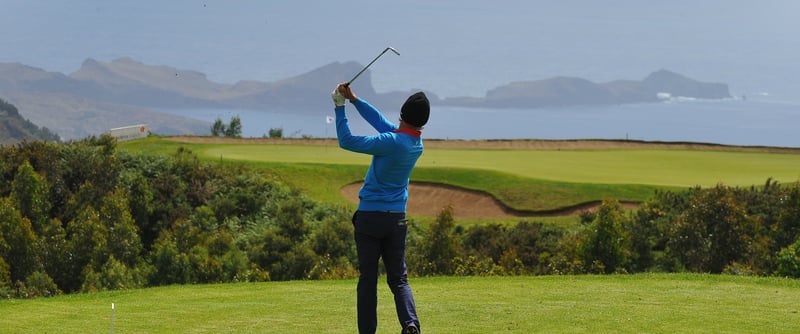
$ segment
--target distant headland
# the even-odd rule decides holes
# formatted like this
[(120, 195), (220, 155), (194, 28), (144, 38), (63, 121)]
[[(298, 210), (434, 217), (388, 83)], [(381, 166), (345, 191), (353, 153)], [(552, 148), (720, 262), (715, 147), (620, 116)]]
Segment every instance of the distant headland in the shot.
[[(201, 72), (160, 65), (147, 65), (130, 58), (120, 58), (109, 62), (87, 59), (76, 72), (69, 74), (48, 71), (18, 63), (0, 63), (0, 97), (12, 102), (33, 122), (54, 131), (67, 139), (100, 133), (110, 128), (132, 124), (149, 123), (154, 132), (168, 134), (194, 133), (201, 134), (209, 132), (206, 123), (159, 113), (158, 109), (241, 109), (306, 113), (317, 113), (330, 107), (330, 90), (339, 82), (347, 80), (364, 66), (356, 62), (334, 62), (293, 77), (271, 82), (245, 80), (230, 84), (212, 82)], [(439, 98), (435, 92), (425, 91), (434, 104), (472, 108), (530, 108), (658, 102), (669, 98), (724, 99), (731, 98), (727, 84), (702, 82), (664, 69), (651, 73), (641, 80), (619, 80), (603, 83), (596, 83), (583, 78), (559, 77), (540, 80), (514, 82), (489, 90), (484, 97), (457, 97)], [(376, 104), (399, 105), (412, 91), (376, 92), (371, 81), (371, 74), (367, 70), (354, 86), (360, 96)]]

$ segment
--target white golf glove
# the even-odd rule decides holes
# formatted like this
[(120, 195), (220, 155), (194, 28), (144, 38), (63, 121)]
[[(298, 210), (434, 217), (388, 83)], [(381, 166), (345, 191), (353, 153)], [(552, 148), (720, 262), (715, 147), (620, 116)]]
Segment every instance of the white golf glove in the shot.
[(345, 105), (345, 97), (335, 88), (333, 92), (332, 93), (332, 98), (336, 107), (340, 107)]

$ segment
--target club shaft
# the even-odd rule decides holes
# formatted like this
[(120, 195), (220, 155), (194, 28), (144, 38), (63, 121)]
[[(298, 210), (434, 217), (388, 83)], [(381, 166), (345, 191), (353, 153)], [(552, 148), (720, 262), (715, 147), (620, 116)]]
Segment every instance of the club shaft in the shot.
[(385, 49), (376, 57), (360, 71), (350, 80), (344, 86), (348, 86), (357, 78), (364, 72), (376, 61), (384, 54), (388, 51), (390, 50), (394, 52), (395, 54), (399, 55), (399, 51), (398, 53), (394, 48), (388, 47)]

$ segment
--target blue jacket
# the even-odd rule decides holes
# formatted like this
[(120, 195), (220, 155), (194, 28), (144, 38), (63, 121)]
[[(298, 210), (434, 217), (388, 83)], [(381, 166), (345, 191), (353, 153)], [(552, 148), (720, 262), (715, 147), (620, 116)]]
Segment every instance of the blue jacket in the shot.
[(380, 134), (372, 136), (355, 136), (351, 134), (344, 106), (335, 108), (337, 136), (340, 148), (359, 153), (369, 154), (373, 156), (371, 164), (365, 176), (364, 184), (359, 193), (360, 200), (358, 209), (364, 211), (389, 211), (406, 212), (409, 179), (416, 162), (423, 152), (423, 145), (420, 132), (401, 128), (389, 121), (373, 106), (359, 98), (353, 104), (359, 113)]

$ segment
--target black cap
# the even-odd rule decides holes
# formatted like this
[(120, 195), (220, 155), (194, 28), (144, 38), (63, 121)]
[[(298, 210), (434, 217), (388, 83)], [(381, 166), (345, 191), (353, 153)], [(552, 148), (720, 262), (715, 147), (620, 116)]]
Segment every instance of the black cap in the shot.
[(409, 97), (403, 105), (401, 109), (401, 114), (400, 116), (402, 120), (411, 125), (418, 127), (423, 127), (428, 122), (430, 111), (430, 106), (429, 101), (423, 92), (417, 92)]

